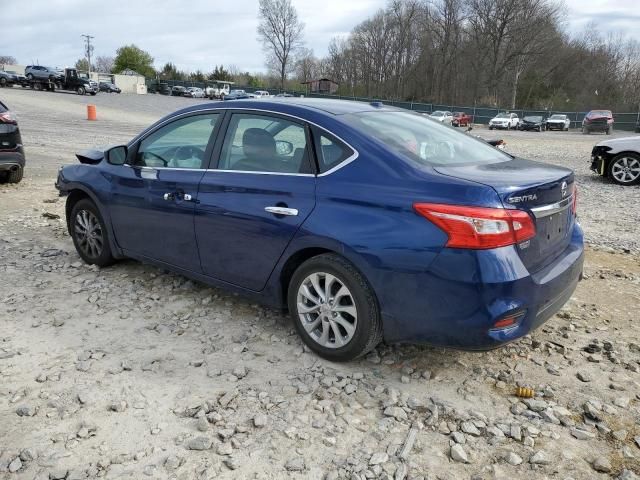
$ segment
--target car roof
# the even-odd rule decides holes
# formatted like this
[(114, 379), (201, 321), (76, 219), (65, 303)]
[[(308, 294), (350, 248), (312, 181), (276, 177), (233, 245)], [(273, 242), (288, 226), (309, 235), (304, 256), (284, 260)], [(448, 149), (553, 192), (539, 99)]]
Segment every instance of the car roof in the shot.
[[(388, 111), (409, 111), (392, 107), (386, 106), (378, 102), (367, 103), (363, 102), (345, 100), (291, 97), (285, 98), (281, 97), (265, 100), (233, 100), (220, 103), (209, 104), (211, 109), (222, 108), (231, 109), (236, 108), (267, 109), (283, 113), (291, 113), (292, 109), (298, 112), (305, 111), (318, 113), (319, 112), (335, 115), (340, 115), (352, 113)], [(202, 109), (202, 105), (197, 105), (186, 108), (174, 113), (176, 114), (187, 113), (190, 111)]]

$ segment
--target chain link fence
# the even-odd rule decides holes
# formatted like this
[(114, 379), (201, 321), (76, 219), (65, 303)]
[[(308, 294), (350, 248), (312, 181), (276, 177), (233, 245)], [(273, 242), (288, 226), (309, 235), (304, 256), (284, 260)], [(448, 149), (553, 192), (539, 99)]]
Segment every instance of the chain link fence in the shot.
[[(364, 97), (321, 94), (279, 89), (257, 88), (245, 86), (233, 85), (233, 89), (241, 89), (251, 93), (257, 90), (267, 91), (272, 95), (288, 93), (298, 96), (303, 95), (313, 98), (319, 98), (338, 99), (367, 102), (379, 102), (388, 105), (428, 114), (439, 109), (452, 112), (464, 112), (471, 116), (476, 124), (486, 124), (499, 113), (507, 111), (515, 113), (521, 118), (528, 116), (540, 116), (547, 117), (553, 114), (566, 114), (571, 121), (571, 128), (581, 128), (582, 122), (587, 112), (548, 110), (509, 109), (475, 106), (458, 106), (439, 104), (386, 100)], [(634, 131), (640, 123), (640, 111), (625, 113), (613, 113), (614, 119), (614, 129), (628, 131)], [(197, 82), (174, 80), (163, 80), (162, 83), (167, 83), (170, 88), (177, 84), (186, 87), (197, 87), (204, 88), (213, 85), (214, 82)], [(154, 81), (147, 80), (147, 85)]]

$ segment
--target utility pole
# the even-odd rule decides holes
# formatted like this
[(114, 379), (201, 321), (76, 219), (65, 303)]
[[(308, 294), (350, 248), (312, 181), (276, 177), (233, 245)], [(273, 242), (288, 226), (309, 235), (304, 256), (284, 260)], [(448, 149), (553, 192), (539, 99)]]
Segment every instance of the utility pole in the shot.
[(89, 77), (90, 79), (91, 67), (91, 54), (93, 50), (93, 46), (91, 44), (91, 39), (95, 38), (95, 37), (87, 34), (83, 34), (80, 36), (85, 37), (86, 45), (85, 47), (86, 55), (88, 62), (88, 69)]

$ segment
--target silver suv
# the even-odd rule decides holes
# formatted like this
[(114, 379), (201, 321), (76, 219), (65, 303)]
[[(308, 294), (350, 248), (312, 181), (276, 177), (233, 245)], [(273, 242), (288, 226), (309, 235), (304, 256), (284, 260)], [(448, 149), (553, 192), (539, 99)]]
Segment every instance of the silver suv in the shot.
[(25, 75), (29, 80), (38, 79), (60, 80), (65, 75), (58, 70), (50, 67), (42, 66), (32, 66), (30, 65), (25, 68)]

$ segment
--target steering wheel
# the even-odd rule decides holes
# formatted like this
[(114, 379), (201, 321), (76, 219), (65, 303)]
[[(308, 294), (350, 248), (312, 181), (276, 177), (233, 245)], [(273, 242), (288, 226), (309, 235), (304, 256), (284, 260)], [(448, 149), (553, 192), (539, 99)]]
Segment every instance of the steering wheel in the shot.
[(180, 146), (175, 148), (172, 155), (174, 159), (179, 160), (186, 160), (194, 157), (203, 160), (205, 152), (200, 148), (193, 146)]
[[(164, 167), (167, 167), (169, 163), (168, 161), (159, 155), (150, 151), (145, 151), (147, 152), (143, 152), (143, 155), (148, 155), (152, 157), (154, 157), (160, 161), (161, 161)], [(152, 167), (150, 165), (146, 165), (147, 162), (145, 160), (145, 166), (149, 166)]]

